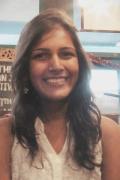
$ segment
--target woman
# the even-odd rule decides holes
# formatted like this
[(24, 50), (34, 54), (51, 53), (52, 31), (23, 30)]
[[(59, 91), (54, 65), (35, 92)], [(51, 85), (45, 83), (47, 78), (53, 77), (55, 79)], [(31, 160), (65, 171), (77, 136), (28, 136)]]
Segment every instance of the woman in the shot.
[[(12, 175), (12, 180), (35, 180), (39, 179), (50, 180), (54, 179), (59, 180), (73, 179), (78, 180), (80, 179), (85, 180), (119, 180), (120, 176), (119, 172), (120, 168), (120, 164), (118, 161), (118, 157), (120, 157), (120, 133), (119, 126), (117, 125), (111, 120), (104, 118), (101, 119), (100, 113), (94, 102), (94, 100), (89, 85), (90, 73), (86, 57), (76, 34), (76, 30), (71, 20), (66, 14), (55, 9), (51, 9), (43, 12), (27, 24), (22, 33), (17, 48), (16, 60), (12, 70), (13, 85), (15, 96), (12, 114), (12, 118), (6, 118), (2, 120), (0, 125), (1, 131), (0, 135), (3, 140), (5, 140), (5, 135), (8, 139), (6, 144), (2, 141), (0, 144), (4, 146), (4, 150), (0, 150), (2, 157), (0, 158), (1, 162), (6, 160), (0, 169), (1, 173), (1, 178), (8, 180)], [(12, 133), (10, 132), (10, 128), (12, 129)], [(8, 152), (4, 151), (8, 148)], [(8, 165), (10, 161), (11, 166)], [(11, 144), (12, 146), (12, 153), (11, 150)]]

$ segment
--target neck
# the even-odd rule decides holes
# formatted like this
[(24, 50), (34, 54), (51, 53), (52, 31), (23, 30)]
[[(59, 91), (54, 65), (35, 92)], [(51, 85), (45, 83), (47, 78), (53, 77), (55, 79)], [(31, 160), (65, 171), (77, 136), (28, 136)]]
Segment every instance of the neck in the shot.
[(42, 102), (43, 111), (44, 121), (47, 122), (53, 121), (56, 120), (54, 121), (67, 118), (64, 116), (66, 116), (67, 104), (64, 102), (44, 102), (46, 101)]
[(43, 110), (43, 117), (45, 133), (49, 141), (53, 147), (57, 154), (58, 153), (61, 151), (61, 150), (65, 142), (67, 131), (66, 116), (67, 104), (66, 104), (62, 102), (57, 103), (55, 102), (45, 102), (42, 104)]

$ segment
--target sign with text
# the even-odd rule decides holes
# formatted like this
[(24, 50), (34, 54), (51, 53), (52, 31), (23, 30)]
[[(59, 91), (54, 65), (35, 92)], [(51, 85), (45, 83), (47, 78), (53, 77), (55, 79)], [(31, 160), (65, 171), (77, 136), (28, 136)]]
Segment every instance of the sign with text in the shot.
[(12, 92), (11, 77), (11, 62), (0, 62), (0, 108), (1, 106), (0, 111), (0, 115), (5, 114), (3, 113), (7, 113), (11, 111), (12, 99)]
[(14, 54), (11, 49), (6, 49), (0, 48), (0, 116), (1, 116), (7, 113), (11, 112), (12, 100), (13, 97), (11, 80), (11, 74), (12, 62), (13, 58), (15, 58)]

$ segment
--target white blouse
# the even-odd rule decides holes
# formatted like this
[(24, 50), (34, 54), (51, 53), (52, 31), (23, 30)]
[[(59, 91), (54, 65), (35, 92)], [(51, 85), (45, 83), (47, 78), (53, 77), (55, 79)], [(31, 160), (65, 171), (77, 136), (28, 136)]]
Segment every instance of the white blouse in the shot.
[[(35, 127), (38, 135), (36, 136), (39, 147), (40, 147), (40, 151), (37, 153), (35, 158), (33, 162), (31, 164), (31, 160), (28, 149), (23, 147), (18, 143), (17, 138), (14, 139), (14, 142), (12, 150), (12, 180), (101, 180), (101, 172), (99, 167), (95, 167), (94, 171), (90, 171), (83, 167), (79, 167), (76, 163), (71, 157), (67, 150), (68, 150), (68, 138), (67, 138), (61, 151), (58, 155), (53, 148), (44, 132), (44, 126), (40, 119), (38, 117), (36, 120)], [(102, 155), (101, 140), (97, 145), (95, 150), (96, 156), (96, 162), (99, 163), (102, 161)], [(73, 142), (70, 147), (72, 148), (73, 144)]]

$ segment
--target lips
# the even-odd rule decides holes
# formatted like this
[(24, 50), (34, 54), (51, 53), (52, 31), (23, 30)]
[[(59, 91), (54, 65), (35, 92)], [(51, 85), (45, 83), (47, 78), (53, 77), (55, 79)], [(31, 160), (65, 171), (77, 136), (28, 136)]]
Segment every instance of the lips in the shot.
[(54, 87), (61, 86), (65, 85), (65, 84), (68, 79), (68, 77), (64, 76), (66, 77), (48, 77), (44, 79), (44, 80), (47, 85), (54, 86)]

